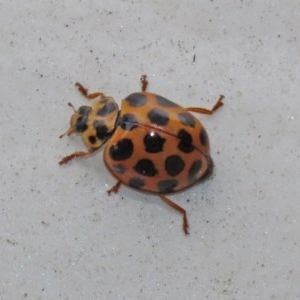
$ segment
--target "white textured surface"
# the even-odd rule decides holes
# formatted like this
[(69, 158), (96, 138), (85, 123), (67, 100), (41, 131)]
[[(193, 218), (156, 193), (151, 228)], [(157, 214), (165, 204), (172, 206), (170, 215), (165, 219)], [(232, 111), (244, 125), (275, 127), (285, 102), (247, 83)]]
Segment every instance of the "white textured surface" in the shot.
[[(1, 126), (0, 261), (0, 299), (281, 299), (300, 299), (300, 198), (299, 185), (300, 114), (299, 110), (300, 78), (300, 37), (299, 33), (300, 5), (297, 0), (197, 1), (136, 1), (0, 1), (0, 122)], [(211, 180), (171, 197), (187, 209), (192, 233), (187, 237), (181, 232), (181, 218), (157, 199), (123, 187), (118, 194), (108, 197), (105, 191), (116, 182), (104, 167), (101, 154), (60, 167), (57, 162), (63, 156), (83, 147), (79, 138), (58, 140), (58, 136), (66, 129), (71, 111), (65, 104), (70, 100), (77, 106), (85, 102), (72, 85), (78, 80), (90, 87), (91, 91), (99, 89), (119, 100), (139, 88), (139, 75), (147, 73), (150, 81), (149, 89), (183, 105), (210, 107), (220, 93), (226, 94), (225, 105), (215, 116), (201, 118), (210, 136), (216, 169)]]

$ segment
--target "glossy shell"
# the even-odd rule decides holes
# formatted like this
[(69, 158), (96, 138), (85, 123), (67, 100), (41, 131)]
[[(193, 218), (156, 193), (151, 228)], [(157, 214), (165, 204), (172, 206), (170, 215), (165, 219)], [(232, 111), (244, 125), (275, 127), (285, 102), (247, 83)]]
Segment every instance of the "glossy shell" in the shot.
[(192, 185), (205, 175), (212, 167), (212, 161), (210, 157), (209, 140), (206, 131), (200, 122), (186, 109), (161, 96), (152, 93), (142, 92), (132, 94), (123, 100), (115, 131), (105, 146), (104, 153), (104, 160), (107, 167), (114, 176), (122, 183), (142, 191), (161, 194), (179, 191)]

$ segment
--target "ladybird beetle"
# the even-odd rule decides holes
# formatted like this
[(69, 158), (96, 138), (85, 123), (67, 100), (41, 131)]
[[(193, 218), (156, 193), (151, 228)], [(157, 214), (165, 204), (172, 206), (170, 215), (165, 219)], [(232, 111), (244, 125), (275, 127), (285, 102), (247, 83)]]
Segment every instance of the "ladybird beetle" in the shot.
[(195, 107), (184, 108), (165, 98), (156, 94), (147, 92), (148, 81), (145, 74), (141, 78), (142, 92), (132, 93), (123, 100), (120, 109), (114, 99), (100, 92), (88, 93), (87, 89), (79, 83), (75, 84), (83, 96), (88, 100), (96, 100), (92, 106), (82, 106), (77, 109), (70, 103), (67, 104), (75, 111), (70, 119), (70, 127), (61, 137), (75, 133), (79, 133), (88, 150), (75, 152), (63, 158), (58, 164), (64, 164), (77, 157), (87, 156), (100, 148), (105, 144), (104, 153), (104, 162), (109, 170), (117, 179), (117, 184), (106, 192), (117, 192), (121, 184), (129, 186), (137, 190), (159, 195), (161, 200), (182, 214), (184, 232), (188, 234), (189, 225), (186, 214), (186, 210), (166, 197), (166, 194), (182, 190), (194, 184), (211, 172), (213, 164), (210, 154), (210, 148), (208, 136), (202, 124), (190, 112), (206, 114), (212, 114), (223, 105), (222, 100), (225, 96), (221, 95), (211, 110)]

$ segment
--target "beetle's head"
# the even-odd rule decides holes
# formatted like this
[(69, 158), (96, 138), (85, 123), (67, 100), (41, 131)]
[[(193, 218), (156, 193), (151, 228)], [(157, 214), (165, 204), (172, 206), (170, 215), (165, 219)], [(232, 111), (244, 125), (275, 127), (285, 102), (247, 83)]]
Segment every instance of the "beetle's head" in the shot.
[(78, 110), (70, 103), (67, 104), (72, 108), (74, 112), (71, 116), (70, 121), (70, 126), (68, 130), (59, 137), (61, 138), (66, 135), (69, 136), (75, 133), (80, 133), (84, 132), (87, 128), (88, 124), (87, 125), (88, 117), (92, 109), (92, 107), (88, 106), (80, 106)]
[(78, 111), (71, 103), (67, 103), (74, 111), (70, 119), (70, 126), (68, 130), (60, 136), (60, 138), (66, 135), (69, 136), (75, 133), (79, 133), (82, 137), (82, 139), (86, 146), (90, 149), (98, 149), (109, 139), (113, 132), (115, 128), (119, 112), (118, 106), (114, 100), (114, 99), (110, 97), (105, 98), (100, 100), (93, 104), (93, 106), (87, 106), (85, 105), (78, 108)]

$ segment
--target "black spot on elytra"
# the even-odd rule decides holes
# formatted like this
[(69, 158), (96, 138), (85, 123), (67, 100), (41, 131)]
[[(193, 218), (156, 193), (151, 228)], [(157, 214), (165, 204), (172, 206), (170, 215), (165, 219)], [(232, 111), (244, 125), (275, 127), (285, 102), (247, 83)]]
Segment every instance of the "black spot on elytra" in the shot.
[(142, 179), (138, 177), (134, 177), (130, 179), (128, 183), (129, 186), (133, 188), (140, 189), (145, 185), (145, 181)]
[(138, 122), (136, 116), (132, 114), (126, 114), (119, 118), (118, 124), (119, 124), (123, 130), (130, 131), (137, 127)]
[(180, 140), (178, 144), (178, 149), (185, 153), (189, 153), (193, 151), (195, 148), (192, 143), (193, 143), (192, 137), (188, 132), (183, 129), (182, 129), (178, 132), (177, 136), (179, 139)]
[(187, 112), (183, 112), (185, 113), (179, 113), (178, 116), (179, 119), (183, 125), (188, 126), (194, 128), (195, 126), (195, 120), (193, 116), (189, 113)]
[(113, 165), (112, 167), (115, 172), (120, 174), (124, 174), (126, 170), (126, 168), (121, 164), (116, 164), (118, 165)]
[(133, 93), (125, 98), (125, 101), (127, 101), (131, 107), (140, 107), (146, 104), (147, 100), (145, 95), (141, 93)]
[(171, 155), (173, 156), (168, 156), (165, 161), (165, 168), (167, 172), (170, 176), (175, 176), (177, 175), (184, 169), (185, 163), (181, 157), (177, 155)]
[(157, 153), (162, 151), (163, 150), (163, 146), (166, 140), (154, 132), (149, 132), (144, 138), (144, 140), (143, 140), (146, 152), (151, 153)]
[(153, 162), (151, 160), (147, 159), (142, 159), (137, 162), (133, 169), (138, 173), (141, 175), (152, 177), (156, 175), (158, 173)]
[(204, 174), (202, 175), (201, 180), (204, 180), (211, 176), (213, 174), (214, 164), (212, 158), (209, 156), (207, 156), (206, 159), (207, 164), (207, 168)]
[(114, 111), (118, 109), (118, 107), (116, 103), (112, 102), (108, 102), (101, 107), (103, 108), (101, 108), (97, 111), (97, 115), (103, 117), (108, 115)]
[(169, 117), (167, 113), (163, 110), (156, 108), (154, 108), (148, 112), (148, 117), (151, 123), (155, 124), (159, 126), (163, 126), (167, 124), (169, 121)]
[(109, 150), (109, 154), (112, 160), (120, 161), (128, 159), (133, 153), (134, 147), (133, 142), (129, 139), (124, 138), (124, 139), (119, 140), (117, 144), (111, 146)]
[(207, 133), (204, 127), (203, 127), (200, 133), (200, 136), (199, 136), (201, 144), (205, 146), (207, 146), (209, 142), (208, 134)]
[(98, 139), (103, 140), (104, 140), (111, 135), (110, 134), (108, 131), (108, 127), (105, 124), (105, 122), (99, 120), (95, 120), (97, 121), (94, 121), (93, 126), (94, 127), (96, 131), (96, 135)]
[(188, 172), (189, 181), (192, 182), (197, 178), (197, 175), (200, 170), (201, 170), (202, 165), (202, 161), (201, 160), (197, 160), (195, 161), (194, 161), (190, 168)]
[(156, 99), (158, 104), (165, 107), (176, 107), (179, 106), (175, 103), (161, 96), (157, 95), (156, 94)]
[(174, 190), (178, 184), (178, 181), (174, 179), (170, 179), (166, 180), (162, 180), (158, 182), (157, 186), (160, 193), (169, 193), (173, 191), (175, 191)]

